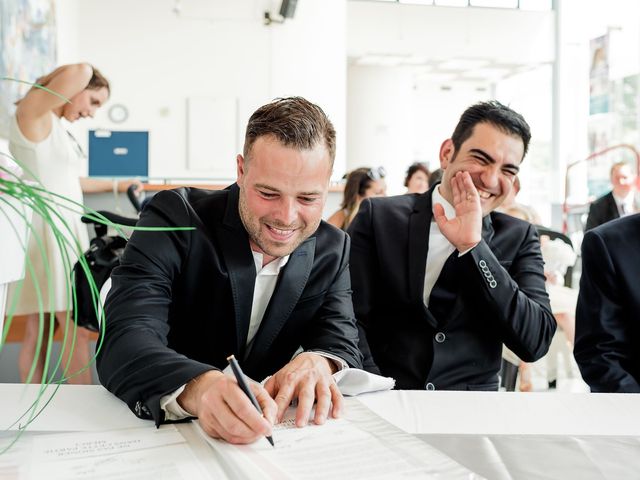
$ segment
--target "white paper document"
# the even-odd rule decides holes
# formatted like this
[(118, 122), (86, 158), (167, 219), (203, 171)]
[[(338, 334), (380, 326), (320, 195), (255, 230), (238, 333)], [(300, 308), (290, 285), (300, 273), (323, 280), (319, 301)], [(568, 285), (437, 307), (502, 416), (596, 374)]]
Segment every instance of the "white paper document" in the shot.
[(388, 423), (357, 402), (348, 402), (347, 418), (329, 420), (323, 425), (318, 426), (311, 424), (303, 428), (297, 428), (293, 421), (294, 412), (290, 411), (283, 423), (275, 426), (273, 430), (274, 448), (264, 438), (250, 445), (232, 445), (220, 440), (211, 439), (198, 427), (202, 434), (218, 453), (233, 478), (270, 479), (379, 479), (383, 478), (468, 479), (481, 478), (432, 447)]
[(185, 439), (174, 426), (168, 425), (159, 429), (151, 428), (142, 428), (118, 430), (103, 432), (78, 432), (37, 436), (33, 438), (30, 467), (26, 478), (32, 479), (65, 480), (87, 479), (96, 480), (106, 479), (113, 480), (155, 480), (172, 479), (196, 480), (213, 478), (202, 467), (188, 446)]

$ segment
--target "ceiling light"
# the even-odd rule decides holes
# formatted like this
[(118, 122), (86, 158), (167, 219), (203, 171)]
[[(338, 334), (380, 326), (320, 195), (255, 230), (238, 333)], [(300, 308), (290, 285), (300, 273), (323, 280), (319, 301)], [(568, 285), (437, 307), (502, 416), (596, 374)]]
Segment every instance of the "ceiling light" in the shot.
[(457, 70), (461, 71), (480, 68), (487, 66), (489, 64), (489, 60), (485, 59), (463, 58), (451, 58), (440, 63), (438, 66), (439, 69), (448, 70)]
[(518, 8), (518, 0), (470, 0), (470, 5), (473, 6), (479, 7), (502, 8)]
[(465, 7), (468, 6), (468, 0), (435, 0), (435, 5), (440, 6)]

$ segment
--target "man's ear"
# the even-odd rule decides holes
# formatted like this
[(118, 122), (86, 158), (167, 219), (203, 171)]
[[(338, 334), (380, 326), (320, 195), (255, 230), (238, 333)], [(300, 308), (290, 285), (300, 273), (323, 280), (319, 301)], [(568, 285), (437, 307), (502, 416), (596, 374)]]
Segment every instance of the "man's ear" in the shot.
[(439, 157), (440, 161), (440, 165), (443, 170), (445, 170), (453, 157), (455, 149), (452, 139), (446, 139), (442, 144), (440, 148), (440, 152)]
[(236, 159), (237, 161), (237, 179), (236, 184), (241, 185), (243, 181), (244, 176), (246, 172), (246, 162), (244, 158), (241, 154), (238, 154)]

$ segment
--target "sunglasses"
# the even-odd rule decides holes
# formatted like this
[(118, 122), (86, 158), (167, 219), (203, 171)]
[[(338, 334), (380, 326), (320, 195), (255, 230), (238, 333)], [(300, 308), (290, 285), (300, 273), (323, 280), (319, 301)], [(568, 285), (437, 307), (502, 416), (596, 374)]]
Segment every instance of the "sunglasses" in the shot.
[(383, 179), (386, 175), (386, 171), (384, 167), (381, 166), (377, 168), (372, 168), (367, 171), (367, 176), (372, 180), (378, 180)]

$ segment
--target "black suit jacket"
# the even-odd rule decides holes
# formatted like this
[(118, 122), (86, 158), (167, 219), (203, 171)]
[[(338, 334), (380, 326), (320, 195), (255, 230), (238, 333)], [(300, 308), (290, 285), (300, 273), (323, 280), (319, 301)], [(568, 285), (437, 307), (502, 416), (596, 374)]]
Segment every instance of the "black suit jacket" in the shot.
[(143, 212), (137, 226), (195, 227), (195, 229), (158, 232), (135, 231), (127, 244), (120, 266), (113, 270), (112, 286), (105, 305), (106, 317), (105, 338), (97, 359), (98, 372), (102, 384), (125, 402), (141, 418), (154, 418), (158, 424), (165, 419), (159, 404), (159, 399), (207, 370), (225, 368), (227, 356), (234, 354), (247, 375), (258, 380), (274, 373), (289, 362), (298, 347), (335, 354), (354, 367), (360, 367), (362, 358), (357, 346), (357, 333), (351, 300), (348, 264), (349, 240), (345, 233), (322, 221), (317, 231), (294, 251), (280, 273), (275, 290), (249, 353), (245, 347), (250, 318), (256, 271), (247, 233), (238, 214), (238, 188), (235, 184), (226, 190), (210, 191), (184, 188), (158, 193)]
[(453, 307), (445, 318), (437, 318), (423, 304), (423, 294), (430, 225), (432, 220), (432, 190), (422, 195), (408, 195), (364, 201), (349, 230), (352, 237), (351, 266), (354, 306), (360, 330), (360, 343), (365, 359), (365, 368), (396, 378), (399, 389), (497, 390), (503, 342), (524, 361), (534, 361), (546, 353), (556, 327), (544, 284), (543, 263), (536, 229), (528, 223), (500, 213), (492, 213), (483, 220), (482, 242), (460, 258), (455, 253), (446, 269), (455, 268), (454, 286), (449, 293), (454, 299)]
[(640, 246), (640, 213), (607, 223), (586, 233), (582, 243), (582, 271), (576, 317), (576, 333), (574, 354), (584, 379), (594, 392), (640, 392), (640, 256), (637, 251)]
[(586, 224), (585, 231), (596, 227), (602, 224), (618, 218), (620, 217), (618, 208), (612, 192), (609, 193), (595, 200), (590, 206)]

